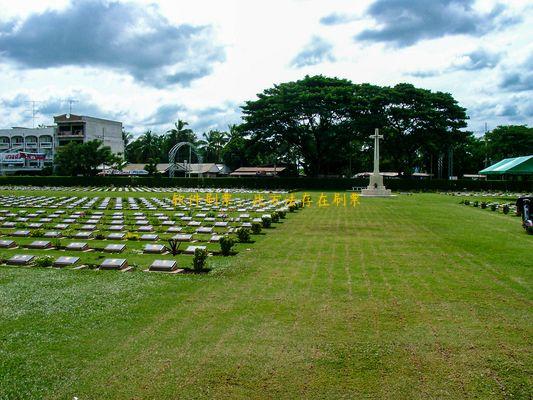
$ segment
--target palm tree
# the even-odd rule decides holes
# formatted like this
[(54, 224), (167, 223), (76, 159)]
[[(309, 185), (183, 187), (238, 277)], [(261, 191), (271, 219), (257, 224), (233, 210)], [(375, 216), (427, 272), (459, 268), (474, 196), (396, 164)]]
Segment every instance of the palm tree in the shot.
[(180, 142), (187, 142), (195, 144), (197, 140), (196, 136), (190, 128), (185, 128), (189, 125), (188, 122), (178, 119), (178, 121), (174, 123), (174, 128), (167, 131), (167, 135), (166, 139), (170, 145), (169, 150), (176, 144)]
[(127, 132), (124, 130), (122, 130), (122, 139), (124, 143), (124, 147), (126, 148), (128, 144), (129, 144), (133, 137), (133, 136), (131, 133)]
[(208, 132), (203, 134), (203, 139), (198, 142), (200, 146), (198, 147), (203, 151), (206, 161), (220, 162), (221, 158), (221, 154), (224, 147), (228, 140), (227, 137), (227, 133), (214, 130)]
[(154, 159), (158, 158), (160, 147), (160, 138), (157, 134), (151, 133), (153, 132), (149, 130), (139, 137), (141, 159), (145, 162), (150, 159)]

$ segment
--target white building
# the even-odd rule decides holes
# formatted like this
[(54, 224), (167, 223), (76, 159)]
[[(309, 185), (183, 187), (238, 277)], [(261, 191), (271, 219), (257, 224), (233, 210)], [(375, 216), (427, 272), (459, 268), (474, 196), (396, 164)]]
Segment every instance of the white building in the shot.
[(122, 136), (122, 123), (114, 121), (84, 116), (67, 114), (54, 117), (55, 126), (40, 128), (30, 128), (14, 127), (10, 129), (0, 129), (0, 174), (6, 174), (20, 172), (33, 172), (42, 170), (46, 165), (51, 165), (57, 148), (73, 141), (82, 143), (96, 139), (102, 141), (105, 146), (109, 146), (114, 154), (124, 153), (124, 144)]
[(102, 141), (104, 146), (109, 146), (114, 154), (124, 153), (124, 144), (122, 136), (122, 123), (120, 122), (85, 116), (81, 116), (70, 114), (65, 114), (59, 116), (53, 117), (57, 127), (56, 133), (57, 143), (58, 147), (64, 145), (71, 141), (86, 142), (93, 140), (98, 140)]

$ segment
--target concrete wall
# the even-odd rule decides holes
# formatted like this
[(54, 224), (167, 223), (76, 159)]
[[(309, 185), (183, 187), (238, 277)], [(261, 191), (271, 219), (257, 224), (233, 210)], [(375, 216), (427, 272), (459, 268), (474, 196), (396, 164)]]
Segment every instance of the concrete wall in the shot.
[(116, 122), (101, 120), (96, 118), (84, 117), (86, 123), (85, 128), (85, 141), (96, 140), (102, 141), (105, 146), (109, 146), (113, 153), (120, 153), (124, 154), (124, 143), (122, 137), (122, 125), (120, 122)]

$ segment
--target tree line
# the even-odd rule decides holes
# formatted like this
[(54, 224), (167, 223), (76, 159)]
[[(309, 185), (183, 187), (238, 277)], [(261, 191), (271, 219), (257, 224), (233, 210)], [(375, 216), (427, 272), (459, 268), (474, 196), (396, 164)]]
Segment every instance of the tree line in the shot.
[[(460, 176), (466, 173), (475, 173), (486, 166), (507, 157), (533, 154), (533, 129), (526, 126), (500, 126), (480, 138), (466, 129), (468, 117), (466, 111), (449, 93), (435, 92), (404, 83), (391, 87), (354, 83), (345, 79), (318, 76), (306, 76), (297, 81), (278, 84), (265, 90), (242, 106), (242, 122), (228, 127), (227, 131), (211, 130), (199, 136), (191, 129), (186, 121), (179, 120), (166, 132), (159, 134), (149, 130), (133, 140), (131, 134), (124, 132), (125, 148), (125, 161), (132, 163), (148, 163), (152, 171), (156, 163), (167, 163), (169, 150), (178, 142), (189, 142), (195, 145), (205, 162), (225, 164), (233, 170), (241, 166), (284, 165), (293, 176), (303, 173), (308, 176), (353, 176), (356, 172), (372, 171), (373, 140), (369, 137), (377, 127), (385, 137), (381, 143), (381, 170), (399, 172), (407, 176), (415, 172), (427, 172), (445, 178), (450, 174)], [(177, 162), (188, 158), (188, 149), (177, 155)]]

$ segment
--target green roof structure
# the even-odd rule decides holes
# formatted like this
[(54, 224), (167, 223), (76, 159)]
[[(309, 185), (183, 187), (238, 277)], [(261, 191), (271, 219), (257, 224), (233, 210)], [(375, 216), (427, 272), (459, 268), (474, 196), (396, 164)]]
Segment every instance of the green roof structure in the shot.
[(508, 158), (503, 160), (480, 171), (479, 170), (479, 174), (486, 175), (533, 175), (533, 155), (525, 156), (512, 158)]

